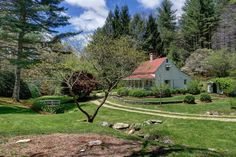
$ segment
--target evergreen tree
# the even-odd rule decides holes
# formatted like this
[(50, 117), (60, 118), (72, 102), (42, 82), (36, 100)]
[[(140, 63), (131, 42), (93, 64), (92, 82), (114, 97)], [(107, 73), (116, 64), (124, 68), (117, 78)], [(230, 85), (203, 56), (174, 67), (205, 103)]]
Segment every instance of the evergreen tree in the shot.
[(145, 31), (145, 21), (141, 16), (140, 14), (135, 14), (132, 19), (130, 23), (130, 27), (129, 29), (131, 37), (136, 41), (138, 49), (139, 48), (141, 48), (143, 43)]
[(126, 5), (127, 6), (123, 6), (121, 9), (120, 15), (121, 29), (122, 33), (121, 31), (121, 35), (127, 35), (129, 34), (129, 30), (130, 18), (128, 6)]
[(147, 22), (146, 26), (146, 30), (144, 36), (144, 41), (143, 50), (144, 50), (150, 53), (154, 53), (158, 56), (164, 55), (163, 52), (163, 44), (161, 39), (160, 34), (158, 30), (158, 26), (156, 22), (156, 19), (151, 15), (150, 15)]
[(20, 82), (21, 74), (22, 69), (33, 63), (38, 59), (38, 55), (40, 51), (40, 46), (43, 41), (43, 34), (50, 33), (57, 33), (53, 29), (60, 26), (64, 26), (68, 24), (68, 17), (61, 14), (65, 11), (65, 8), (59, 6), (62, 0), (13, 0), (0, 0), (0, 30), (5, 30), (0, 34), (0, 38), (8, 43), (5, 47), (1, 47), (2, 51), (4, 51), (12, 55), (12, 61), (15, 65), (15, 81), (13, 94), (13, 98), (15, 101), (19, 101)]
[(165, 53), (168, 53), (168, 50), (170, 46), (170, 43), (174, 40), (176, 28), (176, 17), (175, 12), (176, 14), (176, 10), (172, 10), (173, 5), (171, 1), (169, 0), (164, 0), (159, 8), (157, 9), (158, 13), (158, 24), (161, 36), (161, 40), (162, 38)]
[(113, 23), (114, 16), (112, 11), (110, 11), (107, 18), (106, 19), (105, 25), (103, 26), (103, 30), (107, 35), (112, 36), (113, 36), (114, 32)]
[(187, 0), (184, 7), (184, 13), (182, 16), (181, 24), (182, 26), (182, 31), (184, 35), (185, 39), (189, 46), (188, 48), (190, 51), (195, 50), (199, 48), (211, 48), (211, 38), (216, 25), (218, 20), (218, 16), (216, 10), (216, 5), (214, 1), (215, 0)]
[(118, 6), (116, 6), (114, 12), (114, 17), (112, 21), (113, 31), (114, 31), (113, 34), (114, 39), (115, 38), (119, 37), (121, 32), (122, 32), (122, 26), (120, 18), (120, 10)]

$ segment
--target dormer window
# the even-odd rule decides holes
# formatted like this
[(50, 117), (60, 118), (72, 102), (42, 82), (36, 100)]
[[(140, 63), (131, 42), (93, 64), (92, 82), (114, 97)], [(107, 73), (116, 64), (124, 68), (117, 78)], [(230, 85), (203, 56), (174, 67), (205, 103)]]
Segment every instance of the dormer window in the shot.
[(171, 65), (167, 63), (166, 63), (165, 67), (167, 71), (169, 71), (171, 67)]

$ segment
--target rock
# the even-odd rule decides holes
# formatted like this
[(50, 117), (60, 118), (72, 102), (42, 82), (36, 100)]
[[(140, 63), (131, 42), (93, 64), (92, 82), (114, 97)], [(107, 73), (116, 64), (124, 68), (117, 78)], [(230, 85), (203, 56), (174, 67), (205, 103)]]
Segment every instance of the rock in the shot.
[(216, 151), (216, 149), (212, 148), (208, 148), (209, 151)]
[(216, 111), (208, 111), (207, 110), (206, 115), (218, 116), (220, 114)]
[(31, 141), (31, 139), (21, 139), (23, 140), (19, 140), (15, 143), (17, 144), (18, 143), (27, 143)]
[(130, 134), (128, 135), (133, 134), (135, 133), (135, 129), (132, 129), (128, 131), (127, 134)]
[(91, 146), (98, 146), (102, 144), (102, 141), (100, 140), (94, 140), (96, 141), (92, 141), (88, 142), (88, 145)]
[(145, 123), (149, 125), (158, 124), (160, 124), (164, 122), (160, 120), (148, 120), (143, 123)]
[(101, 122), (101, 126), (106, 127), (112, 127), (112, 123), (111, 125), (109, 122), (103, 121), (105, 122)]
[(160, 137), (156, 135), (155, 135), (145, 134), (143, 138), (146, 140), (156, 140)]
[(135, 130), (135, 131), (139, 131), (143, 125), (144, 124), (138, 123), (136, 123), (132, 125), (129, 127)]
[(173, 141), (167, 137), (164, 137), (162, 140), (163, 143), (166, 144), (173, 144)]
[(129, 128), (130, 125), (125, 123), (116, 123), (113, 125), (113, 129), (115, 129), (120, 130)]

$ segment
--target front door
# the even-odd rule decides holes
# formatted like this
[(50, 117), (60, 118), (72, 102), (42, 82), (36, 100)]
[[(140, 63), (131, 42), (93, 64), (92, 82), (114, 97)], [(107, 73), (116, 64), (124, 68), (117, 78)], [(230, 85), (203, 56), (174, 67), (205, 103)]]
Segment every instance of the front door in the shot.
[(212, 87), (213, 85), (213, 93), (217, 93), (217, 84), (215, 83), (213, 83)]

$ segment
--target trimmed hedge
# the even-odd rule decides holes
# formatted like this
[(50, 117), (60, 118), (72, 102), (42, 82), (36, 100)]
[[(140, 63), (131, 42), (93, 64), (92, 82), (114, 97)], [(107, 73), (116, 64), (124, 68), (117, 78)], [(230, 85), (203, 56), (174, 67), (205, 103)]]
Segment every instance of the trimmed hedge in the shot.
[(154, 96), (157, 97), (171, 97), (171, 90), (168, 85), (162, 84), (163, 85), (153, 87), (152, 90)]
[(128, 96), (129, 94), (129, 90), (127, 88), (123, 87), (121, 88), (120, 88), (117, 90), (117, 94), (120, 96)]
[(143, 97), (152, 96), (152, 92), (150, 91), (149, 91), (142, 89), (131, 89), (130, 91), (129, 89), (128, 95), (134, 97)]
[(195, 97), (191, 95), (187, 95), (184, 99), (184, 101), (182, 102), (189, 104), (195, 104)]
[(211, 102), (212, 100), (211, 96), (208, 94), (204, 93), (200, 95), (200, 101), (205, 102)]

